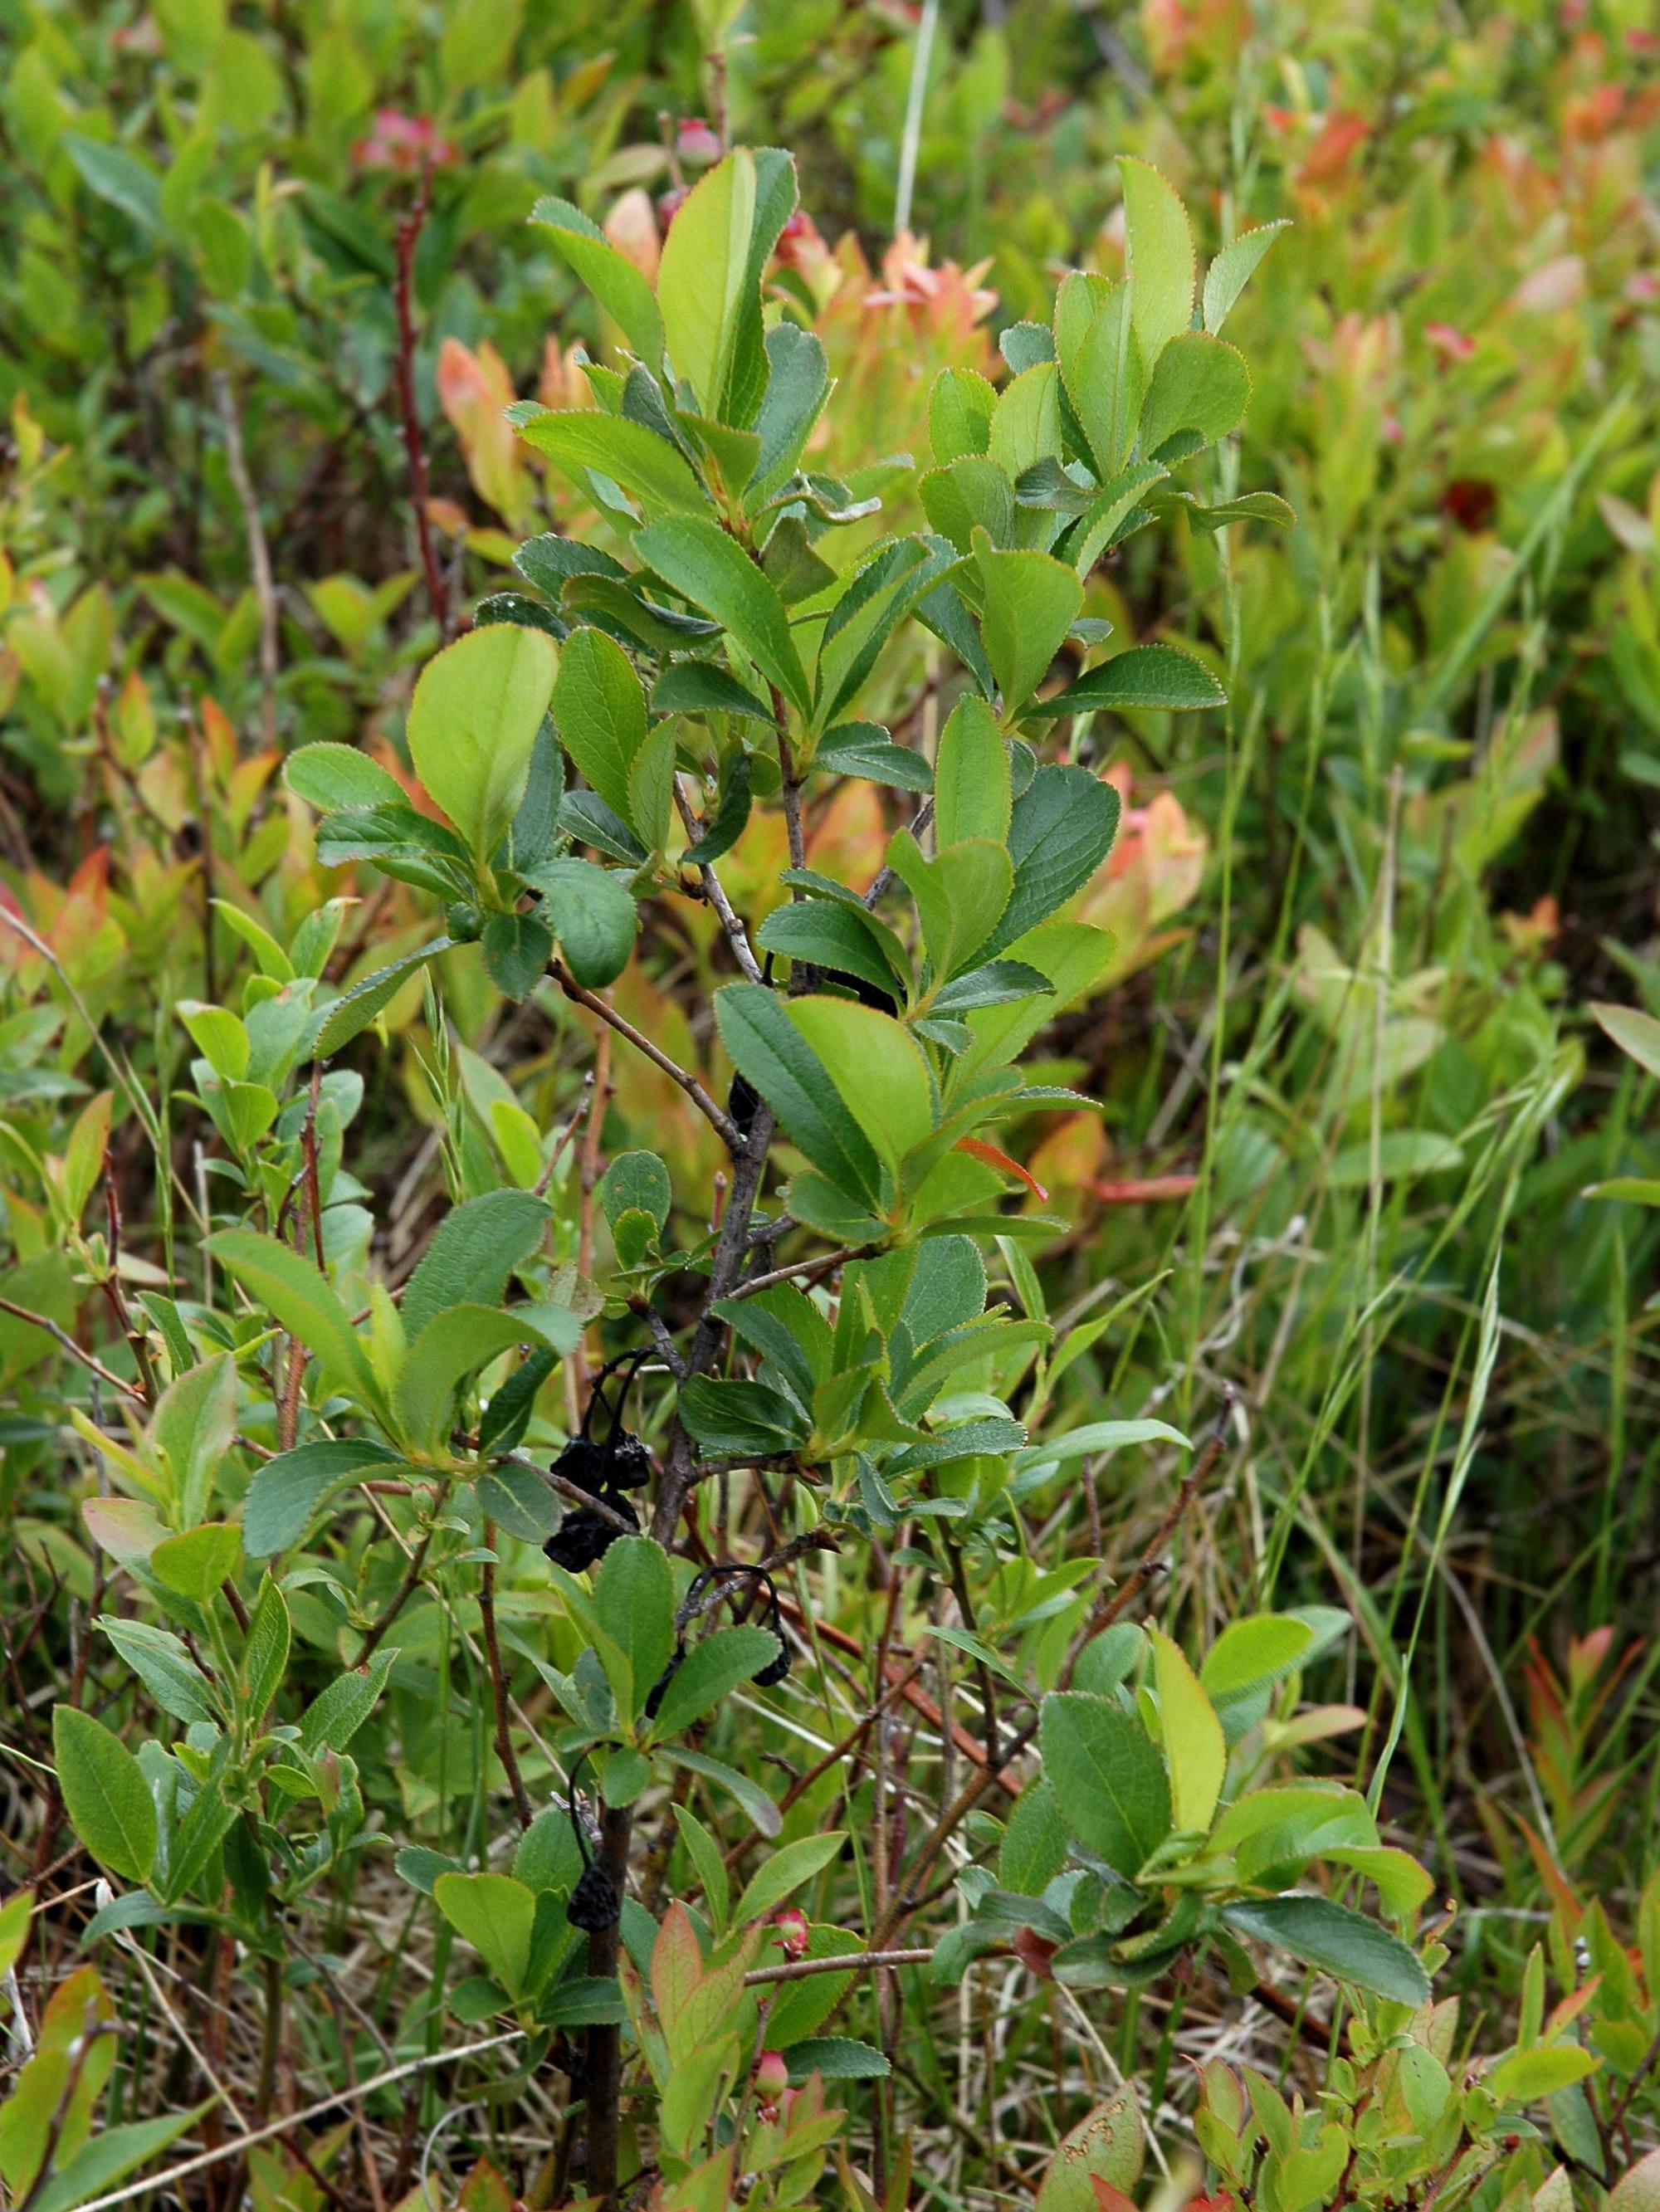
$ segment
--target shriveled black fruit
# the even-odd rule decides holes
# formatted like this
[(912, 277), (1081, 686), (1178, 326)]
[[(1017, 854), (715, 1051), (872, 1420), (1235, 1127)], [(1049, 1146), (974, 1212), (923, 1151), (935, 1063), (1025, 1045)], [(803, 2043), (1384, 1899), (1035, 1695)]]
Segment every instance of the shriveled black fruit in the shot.
[(609, 1486), (609, 1448), (581, 1433), (563, 1445), (550, 1471), (593, 1496), (600, 1496)]
[(587, 1863), (571, 1894), (566, 1913), (571, 1925), (587, 1933), (599, 1933), (614, 1925), (620, 1917), (621, 1899), (616, 1886), (597, 1863)]
[(779, 1652), (776, 1656), (756, 1673), (751, 1680), (758, 1686), (772, 1686), (787, 1677), (791, 1670), (791, 1655), (781, 1635)]
[(612, 1437), (608, 1447), (610, 1460), (609, 1482), (615, 1490), (636, 1490), (645, 1487), (650, 1479), (652, 1468), (649, 1455), (641, 1438), (620, 1430)]
[[(567, 1515), (557, 1531), (544, 1545), (544, 1554), (552, 1561), (571, 1573), (581, 1573), (597, 1563), (619, 1535), (628, 1532), (592, 1508), (581, 1507)], [(625, 1499), (617, 1495), (606, 1498), (614, 1513), (627, 1522), (629, 1530), (639, 1531), (639, 1519)]]

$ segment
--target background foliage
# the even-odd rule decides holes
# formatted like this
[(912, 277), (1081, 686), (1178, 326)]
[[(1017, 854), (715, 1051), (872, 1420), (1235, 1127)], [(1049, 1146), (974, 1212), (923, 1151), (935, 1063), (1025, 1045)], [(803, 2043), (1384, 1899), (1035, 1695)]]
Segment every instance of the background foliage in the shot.
[[(654, 278), (677, 197), (732, 143), (794, 151), (801, 203), (769, 270), (781, 313), (817, 335), (836, 382), (805, 465), (834, 472), (837, 521), (818, 543), (844, 575), (885, 532), (943, 530), (932, 396), (942, 370), (1006, 385), (1077, 266), (1127, 265), (1116, 155), (1157, 165), (1190, 210), (1203, 270), (1228, 240), (1287, 218), (1226, 330), (1250, 365), (1250, 410), (1183, 478), (1207, 502), (1272, 492), (1284, 531), (1258, 510), (1219, 532), (1168, 510), (1086, 575), (1081, 620), (1043, 680), (1177, 642), (1227, 692), (1203, 712), (1121, 704), (1063, 744), (1116, 787), (1117, 838), (1073, 917), (1114, 934), (1084, 1001), (1035, 1031), (1025, 1079), (1088, 1095), (994, 1132), (1009, 1218), (981, 1248), (1006, 1342), (953, 1382), (952, 1418), (1019, 1419), (1006, 1502), (958, 1548), (950, 1471), (894, 1500), (874, 1467), (830, 1551), (812, 1485), (747, 1473), (779, 1431), (706, 1437), (714, 1557), (785, 1555), (786, 1685), (751, 1686), (775, 1643), (764, 1603), (724, 1616), (719, 1706), (690, 1714), (687, 1764), (656, 1765), (637, 1802), (625, 2177), (698, 2204), (690, 2146), (742, 2138), (759, 2201), (1025, 2202), (1046, 2209), (1205, 2191), (1298, 2208), (1620, 2196), (1655, 2188), (1656, 828), (1660, 820), (1660, 74), (1640, 6), (0, 6), (0, 1361), (6, 1962), (15, 1973), (0, 2182), (34, 2212), (216, 2154), (186, 2185), (213, 2202), (539, 2203), (582, 2186), (571, 2113), (615, 2003), (537, 1899), (570, 1897), (579, 1870), (562, 1780), (578, 1734), (651, 1735), (662, 1591), (560, 1579), (540, 1548), (540, 1478), (412, 1498), (357, 1447), (250, 1487), (302, 1417), (290, 1342), (362, 1331), (413, 1341), (422, 1259), (462, 1200), (489, 1200), (475, 1300), (527, 1265), (510, 1339), (547, 1353), (499, 1436), (538, 1468), (576, 1434), (601, 1362), (643, 1341), (640, 1299), (690, 1331), (732, 1158), (685, 1087), (552, 981), (522, 988), (453, 884), (377, 871), (318, 818), (381, 800), (435, 822), (415, 682), (483, 603), (547, 578), (514, 567), (520, 543), (551, 532), (624, 549), (591, 483), (520, 436), (513, 402), (603, 413), (581, 359), (617, 359), (539, 199), (570, 203)], [(1443, 2004), (1417, 2010), (1319, 1936), (1067, 1977), (1055, 1953), (1076, 1936), (1037, 1814), (993, 1792), (943, 1851), (911, 1941), (939, 1958), (783, 1984), (727, 2052), (739, 1976), (880, 1930), (897, 1870), (1054, 1690), (1104, 1560), (1129, 1639), (1098, 1654), (1084, 1695), (1138, 1681), (1144, 1723), (1203, 1684), (1241, 1784), (1349, 1785), (1331, 1850), (1403, 1851), (1451, 1917), (1420, 1914), (1409, 1882), (1384, 1915), (1414, 1938)], [(734, 1073), (709, 995), (737, 972), (719, 912), (665, 892), (591, 988), (720, 1104)], [(698, 797), (712, 821), (750, 751), (756, 804), (718, 874), (763, 949), (791, 821), (759, 751), (722, 720)], [(917, 795), (857, 772), (811, 785), (801, 859), (861, 894)], [(931, 633), (897, 632), (868, 676), (860, 717), (936, 756), (960, 672)], [(216, 1742), (263, 1765), (289, 1853), (262, 1873), (216, 1826)], [(1261, 1614), (1296, 1629), (1269, 1708), (1228, 1723), (1226, 1635)], [(301, 1231), (341, 1301), (304, 1323), (249, 1233)], [(301, 1020), (397, 970), (314, 1089)], [(1260, 1846), (1254, 1864), (1328, 1903), (1359, 1902), (1358, 1866)], [(339, 1341), (311, 1371), (303, 1417), (374, 1406)], [(580, 1652), (648, 1624), (597, 1729)], [(345, 744), (368, 762), (349, 788), (282, 773), (301, 746)], [(673, 1443), (660, 1366), (627, 1401), (660, 1467)], [(415, 1454), (447, 1449), (450, 1404), (398, 1400)], [(710, 1388), (764, 1389), (753, 1339)], [(1110, 1868), (1119, 1831), (1061, 1824)]]

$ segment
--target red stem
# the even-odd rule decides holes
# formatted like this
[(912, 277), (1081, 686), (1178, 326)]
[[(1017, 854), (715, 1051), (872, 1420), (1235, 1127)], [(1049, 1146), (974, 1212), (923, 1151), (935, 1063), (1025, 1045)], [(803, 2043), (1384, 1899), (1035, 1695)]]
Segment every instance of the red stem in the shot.
[(412, 295), (414, 255), (430, 202), (430, 173), (423, 165), (417, 198), (408, 216), (399, 223), (396, 235), (397, 273), (394, 293), (398, 337), (395, 372), (396, 390), (408, 464), (423, 568), (429, 601), (439, 628), (441, 643), (447, 642), (451, 633), (448, 590), (435, 545), (428, 509), (429, 492), (425, 453), (416, 399), (415, 364), (417, 337)]

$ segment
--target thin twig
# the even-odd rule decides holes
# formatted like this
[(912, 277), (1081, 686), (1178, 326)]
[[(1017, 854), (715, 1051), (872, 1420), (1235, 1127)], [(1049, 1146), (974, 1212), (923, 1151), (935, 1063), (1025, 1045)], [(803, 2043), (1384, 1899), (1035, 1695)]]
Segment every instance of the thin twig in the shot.
[[(495, 1604), (495, 1565), (493, 1559), (484, 1561), (481, 1579), (480, 1613), (489, 1670), (493, 1687), (497, 1751), (510, 1786), (521, 1827), (528, 1829), (535, 1816), (511, 1741), (508, 1689), (498, 1635)], [(483, 1522), (483, 1540), (486, 1551), (493, 1548), (495, 1532), (493, 1525), (488, 1518)]]
[(415, 362), (417, 339), (413, 311), (413, 271), (415, 252), (430, 204), (431, 172), (423, 165), (415, 204), (397, 228), (394, 298), (398, 340), (394, 365), (394, 380), (410, 474), (421, 559), (429, 598), (442, 643), (451, 636), (449, 592), (434, 543), (429, 515), (427, 466), (416, 394)]
[(426, 1555), (432, 1540), (432, 1531), (428, 1529), (410, 1558), (404, 1578), (389, 1605), (367, 1632), (364, 1644), (353, 1663), (359, 1668), (364, 1666), (419, 1584)]
[(577, 982), (556, 959), (550, 965), (550, 974), (566, 996), (592, 1013), (635, 1047), (675, 1082), (720, 1134), (734, 1158), (742, 1157), (747, 1148), (743, 1133), (694, 1076), (678, 1066), (651, 1040), (599, 997)]
[(825, 1972), (866, 1971), (927, 1963), (934, 1956), (932, 1948), (912, 1948), (848, 1954), (787, 1961), (748, 1972), (743, 1977), (745, 1986), (792, 1981)]
[(271, 2139), (302, 2128), (348, 2104), (356, 2104), (398, 2081), (524, 2039), (522, 2031), (514, 2029), (447, 2051), (423, 2055), (376, 2075), (351, 2089), (337, 2091), (292, 2114), (280, 2118), (218, 2148), (200, 2153), (158, 2175), (147, 2176), (84, 2203), (77, 2212), (104, 2212), (153, 2191), (170, 2194), (180, 2181)]
[(264, 742), (268, 749), (275, 748), (278, 740), (277, 688), (279, 671), (279, 605), (268, 548), (258, 501), (246, 462), (240, 422), (229, 378), (223, 370), (215, 370), (212, 381), (224, 434), (227, 469), (242, 516), (247, 540), (251, 580), (260, 620), (259, 653)]
[[(1192, 1506), (1201, 1485), (1225, 1447), (1225, 1429), (1220, 1426), (1201, 1451), (1134, 1571), (1094, 1611), (1073, 1640), (1057, 1678), (1057, 1688), (1067, 1688), (1079, 1658), (1086, 1644), (1118, 1618), (1157, 1570), (1165, 1544)], [(872, 1948), (885, 1946), (915, 1904), (919, 1884), (958, 1828), (994, 1781), (1009, 1770), (1036, 1738), (1040, 1720), (1035, 1714), (1006, 1747), (1001, 1768), (979, 1765), (924, 1839), (891, 1901), (872, 1935)]]
[(142, 1390), (116, 1375), (82, 1346), (56, 1322), (11, 1300), (0, 1296), (0, 1310), (52, 1336), (59, 1346), (103, 1382), (140, 1404), (146, 1402)]

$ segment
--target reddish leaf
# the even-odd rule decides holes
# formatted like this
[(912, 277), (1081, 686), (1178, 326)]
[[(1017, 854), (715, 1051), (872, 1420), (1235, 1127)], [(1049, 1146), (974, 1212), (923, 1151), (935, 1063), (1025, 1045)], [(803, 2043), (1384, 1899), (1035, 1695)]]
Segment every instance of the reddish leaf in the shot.
[(954, 1148), (970, 1154), (997, 1170), (1018, 1179), (1026, 1185), (1040, 1201), (1047, 1201), (1049, 1192), (1025, 1168), (994, 1146), (976, 1138), (963, 1138)]

